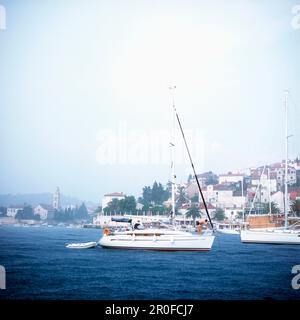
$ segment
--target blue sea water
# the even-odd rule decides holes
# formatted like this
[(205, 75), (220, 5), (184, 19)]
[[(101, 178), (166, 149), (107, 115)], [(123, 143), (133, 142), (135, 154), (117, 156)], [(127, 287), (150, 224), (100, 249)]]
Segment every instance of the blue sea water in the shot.
[(67, 249), (64, 244), (74, 242), (98, 241), (102, 233), (100, 229), (74, 229), (59, 227), (26, 227), (0, 226), (0, 264), (6, 268), (6, 290), (0, 290), (0, 299), (99, 299), (103, 300), (110, 299), (222, 299), (300, 299), (300, 290), (294, 290), (291, 286), (292, 275), (291, 270), (293, 266), (300, 263), (300, 246), (241, 244), (239, 236), (217, 235), (211, 252), (163, 252), (103, 249), (99, 247), (94, 249), (82, 250)]

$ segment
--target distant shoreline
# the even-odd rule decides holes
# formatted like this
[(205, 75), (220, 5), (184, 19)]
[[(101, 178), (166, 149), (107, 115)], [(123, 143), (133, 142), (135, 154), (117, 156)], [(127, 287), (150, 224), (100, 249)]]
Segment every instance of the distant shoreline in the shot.
[(5, 225), (17, 225), (36, 226), (46, 226), (46, 225), (67, 227), (70, 226), (74, 226), (79, 227), (83, 226), (83, 223), (81, 222), (72, 221), (68, 222), (46, 221), (42, 220), (39, 221), (35, 220), (22, 220), (16, 219), (12, 217), (0, 217), (0, 225), (4, 226)]

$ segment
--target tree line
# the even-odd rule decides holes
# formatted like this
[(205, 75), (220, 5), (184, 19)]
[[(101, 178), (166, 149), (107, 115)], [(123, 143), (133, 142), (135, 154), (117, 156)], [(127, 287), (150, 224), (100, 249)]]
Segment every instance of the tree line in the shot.
[(103, 210), (105, 214), (112, 213), (123, 213), (121, 214), (127, 213), (131, 213), (133, 214), (137, 212), (136, 205), (137, 205), (136, 200), (134, 196), (126, 196), (125, 198), (120, 200), (116, 199), (113, 199), (108, 205), (108, 206), (103, 209)]
[[(54, 212), (53, 220), (64, 222), (62, 221), (80, 220), (84, 220), (88, 218), (88, 211), (85, 204), (83, 202), (79, 207), (77, 206), (74, 208), (68, 208), (64, 209), (56, 210)], [(27, 204), (24, 204), (23, 208), (19, 210), (18, 211), (15, 217), (15, 219), (22, 220), (40, 220), (41, 218), (39, 214), (35, 214), (32, 206)], [(4, 217), (7, 216), (7, 207), (0, 207), (0, 216)]]
[(62, 222), (74, 220), (84, 220), (88, 218), (88, 211), (85, 204), (83, 202), (79, 207), (77, 206), (74, 208), (67, 208), (59, 210), (55, 210), (54, 215), (54, 220)]
[(162, 214), (170, 211), (170, 209), (164, 206), (163, 202), (169, 199), (170, 195), (171, 186), (170, 182), (165, 188), (162, 184), (155, 181), (152, 186), (145, 186), (142, 192), (142, 196), (138, 198), (138, 202), (142, 205), (142, 208), (138, 210), (137, 207), (137, 202), (134, 196), (127, 196), (123, 199), (119, 200), (114, 198), (103, 210), (105, 214), (114, 213), (120, 213), (122, 214), (127, 213), (136, 214), (139, 212), (146, 212), (150, 211), (154, 214)]

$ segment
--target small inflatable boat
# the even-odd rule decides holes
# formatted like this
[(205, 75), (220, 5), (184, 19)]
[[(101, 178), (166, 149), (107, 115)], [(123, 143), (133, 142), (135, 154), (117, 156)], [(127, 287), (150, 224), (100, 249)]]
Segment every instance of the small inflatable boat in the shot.
[(76, 249), (86, 249), (93, 248), (97, 246), (97, 242), (88, 242), (84, 243), (77, 243), (67, 244), (66, 246), (67, 248)]

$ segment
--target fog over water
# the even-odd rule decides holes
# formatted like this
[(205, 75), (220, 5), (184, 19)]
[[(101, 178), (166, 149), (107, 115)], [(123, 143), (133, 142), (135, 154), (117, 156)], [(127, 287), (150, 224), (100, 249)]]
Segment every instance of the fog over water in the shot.
[[(6, 14), (6, 26), (0, 30), (0, 142), (1, 146), (0, 193), (29, 193), (53, 191), (58, 184), (63, 193), (88, 200), (98, 201), (106, 192), (119, 191), (138, 196), (143, 186), (156, 180), (166, 183), (170, 177), (170, 155), (171, 99), (169, 85), (176, 85), (175, 102), (190, 144), (198, 173), (209, 169), (220, 173), (278, 161), (284, 158), (284, 89), (290, 89), (289, 120), (291, 138), (289, 148), (290, 158), (300, 156), (300, 80), (300, 20), (297, 7), (299, 1), (148, 1), (42, 1), (0, 0)], [(176, 169), (179, 182), (185, 180), (191, 171), (177, 127)]]

